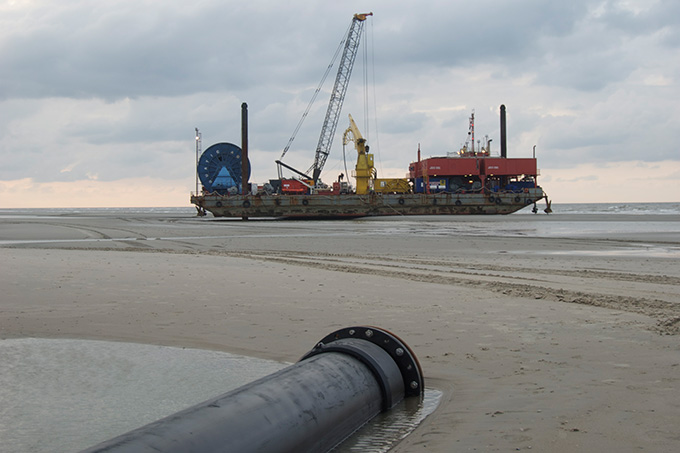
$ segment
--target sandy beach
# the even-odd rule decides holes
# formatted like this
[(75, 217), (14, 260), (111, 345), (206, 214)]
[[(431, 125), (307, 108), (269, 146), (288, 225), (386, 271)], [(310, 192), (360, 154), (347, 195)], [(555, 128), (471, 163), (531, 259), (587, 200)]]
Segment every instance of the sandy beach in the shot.
[[(680, 216), (517, 215), (498, 217), (383, 218), (346, 221), (240, 221), (167, 214), (100, 214), (0, 216), (0, 338), (83, 338), (202, 348), (293, 362), (334, 329), (355, 325), (375, 325), (396, 333), (412, 348), (423, 368), (427, 386), (444, 392), (439, 408), (393, 451), (589, 451), (680, 452), (680, 234), (644, 227), (650, 223), (680, 222)], [(593, 223), (611, 223), (612, 228), (588, 230)], [(641, 228), (616, 229), (621, 220)]]

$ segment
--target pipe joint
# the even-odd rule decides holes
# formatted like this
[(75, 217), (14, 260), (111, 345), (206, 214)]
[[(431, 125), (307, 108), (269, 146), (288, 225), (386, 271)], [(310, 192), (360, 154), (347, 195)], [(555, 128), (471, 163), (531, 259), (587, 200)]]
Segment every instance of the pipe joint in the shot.
[[(338, 330), (324, 337), (314, 348), (301, 358), (301, 361), (318, 354), (329, 352), (342, 352), (353, 356), (370, 368), (379, 382), (384, 395), (383, 408), (390, 408), (405, 396), (421, 396), (424, 391), (423, 373), (420, 365), (415, 355), (407, 345), (396, 335), (386, 330), (370, 326), (355, 326)], [(403, 391), (402, 396), (398, 396), (398, 392), (393, 392), (395, 378), (390, 371), (396, 365), (403, 383)], [(379, 353), (374, 347), (368, 346), (370, 344), (378, 347), (384, 354)], [(389, 363), (388, 358), (394, 363)]]

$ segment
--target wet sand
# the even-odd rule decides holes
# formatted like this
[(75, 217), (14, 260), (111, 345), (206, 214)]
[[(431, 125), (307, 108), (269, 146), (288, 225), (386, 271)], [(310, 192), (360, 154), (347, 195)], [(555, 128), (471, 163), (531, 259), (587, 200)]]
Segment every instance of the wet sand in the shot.
[[(423, 367), (427, 386), (444, 391), (441, 406), (393, 451), (555, 451), (679, 451), (680, 439), (680, 236), (660, 229), (616, 229), (623, 216), (533, 216), (368, 219), (336, 222), (248, 221), (161, 215), (104, 215), (0, 217), (0, 338), (31, 337), (101, 339), (212, 349), (283, 361), (295, 361), (331, 330), (354, 325), (376, 325), (396, 333), (413, 349)], [(677, 216), (632, 216), (631, 222), (680, 222)], [(577, 226), (611, 221), (612, 228), (582, 233)]]

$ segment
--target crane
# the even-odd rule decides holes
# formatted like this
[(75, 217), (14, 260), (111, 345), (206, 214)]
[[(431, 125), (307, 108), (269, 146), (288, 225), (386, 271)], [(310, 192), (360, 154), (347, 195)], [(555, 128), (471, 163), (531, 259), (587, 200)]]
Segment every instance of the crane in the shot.
[(411, 188), (407, 179), (397, 178), (378, 178), (374, 163), (374, 155), (369, 152), (369, 147), (366, 143), (366, 139), (362, 135), (350, 113), (349, 118), (350, 125), (345, 131), (343, 137), (343, 145), (347, 145), (350, 142), (354, 142), (355, 148), (357, 152), (357, 162), (355, 167), (354, 176), (356, 180), (356, 187), (355, 194), (360, 195), (369, 194), (373, 192), (388, 193), (398, 193), (402, 194), (411, 192)]
[[(348, 32), (345, 38), (343, 51), (325, 117), (316, 149), (314, 163), (305, 174), (285, 164), (279, 160), (275, 161), (279, 167), (283, 166), (308, 179), (312, 179), (315, 186), (318, 181), (329, 154), (337, 126), (359, 45), (364, 23), (368, 16), (373, 16), (372, 12), (367, 13), (358, 13), (354, 15)], [(289, 147), (302, 122), (308, 113), (309, 106), (280, 158), (282, 159)]]
[(343, 145), (347, 145), (350, 141), (354, 142), (357, 153), (357, 161), (355, 169), (356, 187), (356, 193), (361, 195), (369, 193), (374, 188), (372, 183), (376, 176), (376, 171), (374, 167), (374, 155), (367, 152), (369, 148), (366, 144), (366, 140), (361, 134), (353, 118), (350, 113), (349, 117), (350, 125), (343, 135)]
[(355, 14), (348, 34), (336, 77), (333, 89), (317, 146), (314, 163), (308, 172), (312, 174), (315, 184), (318, 180), (320, 175), (329, 154), (350, 78), (363, 29), (364, 22), (368, 16), (372, 16), (372, 12), (363, 14)]

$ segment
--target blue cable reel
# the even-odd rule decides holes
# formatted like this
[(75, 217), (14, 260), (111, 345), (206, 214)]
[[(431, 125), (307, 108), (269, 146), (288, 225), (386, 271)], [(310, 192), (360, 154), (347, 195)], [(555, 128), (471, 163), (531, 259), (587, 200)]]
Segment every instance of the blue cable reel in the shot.
[[(240, 147), (231, 143), (216, 143), (205, 150), (199, 159), (197, 171), (205, 192), (211, 193), (216, 192), (223, 195), (231, 193), (241, 193), (242, 185), (242, 151)], [(250, 176), (250, 163), (248, 160), (247, 165), (248, 180)]]

